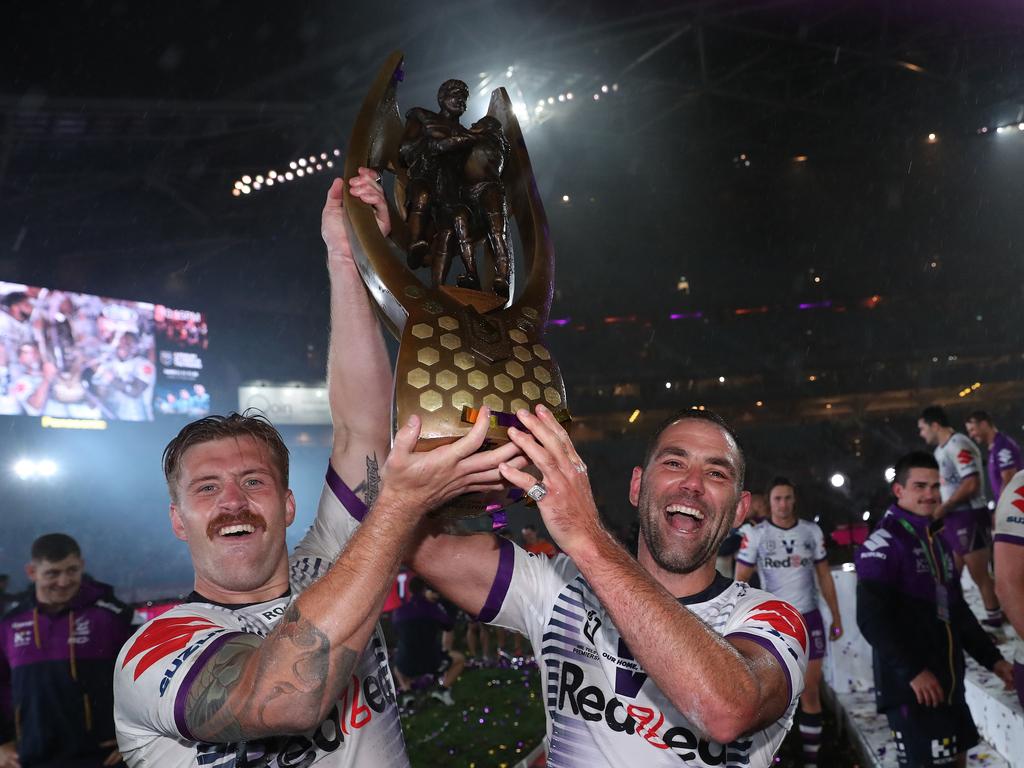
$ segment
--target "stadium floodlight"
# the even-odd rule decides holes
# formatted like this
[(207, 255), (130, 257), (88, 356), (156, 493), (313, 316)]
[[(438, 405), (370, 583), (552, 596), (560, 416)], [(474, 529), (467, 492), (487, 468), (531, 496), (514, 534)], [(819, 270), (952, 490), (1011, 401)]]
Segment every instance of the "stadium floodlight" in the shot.
[(885, 469), (884, 474), (884, 478), (886, 482), (891, 484), (895, 478), (895, 468), (892, 466), (890, 466)]
[(35, 476), (36, 472), (36, 465), (31, 459), (19, 459), (13, 466), (14, 473), (22, 480), (28, 480)]
[(866, 522), (870, 519), (870, 512), (869, 510), (865, 510), (862, 516), (862, 520)]
[(830, 480), (831, 485), (835, 488), (841, 488), (846, 485), (847, 479), (843, 474), (837, 472), (831, 475)]

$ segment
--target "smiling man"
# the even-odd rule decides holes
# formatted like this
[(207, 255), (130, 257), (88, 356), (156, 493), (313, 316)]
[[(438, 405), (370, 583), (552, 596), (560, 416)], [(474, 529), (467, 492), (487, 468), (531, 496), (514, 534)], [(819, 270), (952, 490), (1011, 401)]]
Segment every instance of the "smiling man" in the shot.
[[(499, 463), (516, 455), (515, 445), (480, 453), (489, 420), (486, 413), (470, 433), (457, 442), (426, 453), (413, 452), (420, 426), (415, 418), (399, 430), (385, 465), (377, 465), (387, 449), (390, 410), (389, 365), (379, 328), (348, 246), (342, 209), (342, 181), (333, 182), (321, 219), (331, 283), (331, 338), (327, 390), (336, 433), (326, 480), (313, 525), (289, 557), (285, 535), (295, 516), (296, 501), (288, 485), (288, 451), (277, 431), (264, 419), (248, 415), (211, 416), (187, 425), (165, 449), (163, 465), (169, 493), (171, 529), (189, 546), (195, 572), (195, 589), (186, 602), (148, 623), (123, 647), (115, 669), (117, 739), (129, 765), (171, 768), (200, 765), (307, 765), (372, 768), (408, 765), (383, 635), (375, 622), (423, 514), (459, 494), (500, 488)], [(353, 195), (380, 213), (387, 208), (375, 173), (363, 168), (350, 182)]]
[(888, 719), (897, 748), (897, 763), (908, 768), (927, 768), (933, 766), (965, 766), (967, 751), (978, 743), (978, 734), (966, 703), (964, 687), (964, 650), (983, 666), (995, 672), (1009, 689), (1012, 685), (1012, 669), (964, 601), (956, 568), (942, 529), (950, 520), (937, 514), (940, 506), (940, 465), (932, 455), (919, 451), (904, 455), (896, 464), (892, 490), (896, 500), (855, 556), (857, 575), (857, 624), (873, 650), (876, 706)]
[(798, 611), (786, 602), (715, 573), (715, 555), (724, 536), (744, 519), (750, 499), (743, 489), (744, 457), (730, 428), (711, 412), (685, 410), (663, 424), (652, 438), (642, 464), (633, 470), (628, 499), (637, 507), (641, 533), (638, 558), (634, 559), (601, 524), (586, 470), (567, 435), (548, 409), (538, 406), (536, 415), (523, 410), (516, 415), (528, 431), (510, 429), (510, 438), (542, 473), (542, 482), (512, 465), (501, 465), (502, 475), (537, 499), (542, 518), (561, 554), (554, 558), (533, 554), (491, 534), (427, 536), (414, 555), (412, 567), (473, 616), (528, 635), (544, 671), (549, 765), (598, 767), (628, 765), (660, 766), (738, 764), (766, 768), (790, 726), (807, 664), (807, 633)]
[(85, 565), (77, 541), (65, 534), (52, 532), (35, 540), (26, 572), (34, 589), (0, 621), (0, 743), (0, 766), (8, 768), (95, 768), (120, 764), (114, 734), (112, 674), (117, 653), (131, 632), (132, 611), (113, 596), (112, 587), (85, 576)]

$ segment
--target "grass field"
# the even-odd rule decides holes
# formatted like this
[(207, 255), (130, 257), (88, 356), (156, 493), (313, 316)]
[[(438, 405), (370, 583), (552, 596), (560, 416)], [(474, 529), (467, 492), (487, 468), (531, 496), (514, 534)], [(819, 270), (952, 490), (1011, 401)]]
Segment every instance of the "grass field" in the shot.
[(413, 768), (508, 768), (523, 759), (544, 737), (545, 721), (537, 668), (519, 670), (490, 668), (468, 669), (453, 686), (454, 706), (448, 707), (421, 694), (413, 712), (402, 717), (407, 748)]

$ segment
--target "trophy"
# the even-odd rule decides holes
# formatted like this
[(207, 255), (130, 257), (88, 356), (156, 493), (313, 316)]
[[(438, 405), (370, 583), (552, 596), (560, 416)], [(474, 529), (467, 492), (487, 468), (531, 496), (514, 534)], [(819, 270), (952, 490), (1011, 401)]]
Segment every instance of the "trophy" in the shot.
[[(386, 327), (400, 340), (392, 408), (392, 433), (414, 413), (420, 415), (422, 428), (417, 450), (427, 450), (457, 440), (472, 428), (483, 405), (491, 409), (488, 445), (506, 442), (508, 426), (522, 427), (514, 413), (543, 402), (561, 422), (569, 421), (562, 375), (542, 338), (553, 295), (554, 256), (546, 218), (519, 123), (504, 88), (492, 91), (488, 114), (468, 127), (460, 122), (469, 93), (465, 82), (448, 80), (439, 89), (437, 109), (413, 108), (402, 118), (397, 101), (398, 84), (404, 80), (403, 55), (395, 51), (382, 66), (358, 114), (345, 159), (345, 179), (353, 178), (361, 165), (394, 175), (393, 194), (387, 198), (393, 227), (389, 238), (382, 237), (370, 207), (350, 195), (346, 184), (344, 202), (356, 265)], [(454, 500), (440, 513), (454, 518), (496, 513), (523, 495), (517, 488), (501, 496), (470, 494)], [(518, 293), (510, 224), (514, 219), (519, 233), (526, 281)], [(454, 285), (448, 283), (453, 264), (462, 266)]]

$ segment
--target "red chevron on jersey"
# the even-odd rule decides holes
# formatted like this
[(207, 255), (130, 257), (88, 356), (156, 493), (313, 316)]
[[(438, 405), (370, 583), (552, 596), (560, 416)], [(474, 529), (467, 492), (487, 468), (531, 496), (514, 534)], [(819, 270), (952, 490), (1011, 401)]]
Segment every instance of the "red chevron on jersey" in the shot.
[(138, 679), (145, 671), (155, 663), (169, 655), (185, 648), (195, 634), (208, 629), (219, 629), (219, 626), (199, 617), (156, 618), (139, 636), (132, 645), (125, 657), (122, 668), (126, 667), (131, 660), (140, 654), (144, 654), (138, 663), (134, 673), (134, 681)]
[(962, 465), (967, 465), (971, 464), (973, 460), (973, 456), (971, 452), (966, 449), (960, 450), (957, 455), (957, 461)]
[(776, 630), (797, 640), (805, 651), (807, 650), (807, 632), (800, 613), (792, 606), (785, 602), (776, 600), (762, 603), (754, 608), (750, 619), (767, 622)]
[(1024, 486), (1019, 486), (1014, 492), (1017, 496), (1022, 497), (1012, 501), (1011, 504), (1016, 508), (1022, 512), (1024, 512)]

